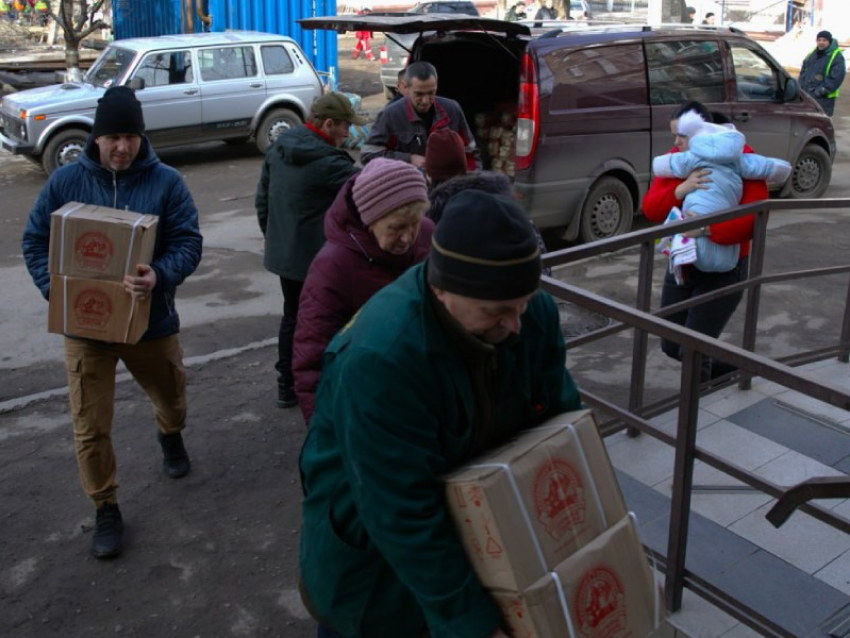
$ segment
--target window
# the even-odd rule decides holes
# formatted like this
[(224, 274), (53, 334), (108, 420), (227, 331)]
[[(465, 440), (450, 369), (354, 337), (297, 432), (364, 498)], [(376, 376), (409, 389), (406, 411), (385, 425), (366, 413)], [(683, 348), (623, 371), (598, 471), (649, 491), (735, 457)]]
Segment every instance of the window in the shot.
[(274, 75), (292, 73), (295, 68), (290, 57), (283, 46), (261, 46), (261, 53), (265, 75)]
[(778, 72), (762, 57), (750, 49), (740, 45), (731, 45), (731, 51), (736, 81), (736, 92), (738, 101), (754, 101), (771, 102), (779, 99), (779, 85)]
[(110, 47), (95, 63), (86, 74), (85, 78), (87, 82), (99, 87), (108, 88), (119, 81), (132, 62), (135, 56), (135, 52), (117, 47)]
[(551, 73), (553, 85), (551, 109), (558, 110), (647, 105), (647, 93), (643, 57), (640, 44), (621, 45), (597, 47), (567, 52), (555, 50), (544, 56), (543, 60)]
[(253, 77), (257, 75), (257, 67), (253, 47), (227, 47), (211, 49), (205, 49), (198, 52), (202, 80), (207, 81)]
[(679, 40), (675, 41), (648, 42), (646, 46), (650, 88), (650, 100), (652, 105), (679, 104), (687, 100), (695, 100), (705, 103), (725, 102), (725, 96), (723, 70), (720, 52), (717, 43), (713, 41), (700, 41)]
[(187, 51), (177, 51), (173, 52), (160, 52), (148, 54), (142, 61), (133, 77), (143, 79), (146, 87), (152, 87), (188, 83), (193, 82), (193, 75), (191, 65), (191, 53)]

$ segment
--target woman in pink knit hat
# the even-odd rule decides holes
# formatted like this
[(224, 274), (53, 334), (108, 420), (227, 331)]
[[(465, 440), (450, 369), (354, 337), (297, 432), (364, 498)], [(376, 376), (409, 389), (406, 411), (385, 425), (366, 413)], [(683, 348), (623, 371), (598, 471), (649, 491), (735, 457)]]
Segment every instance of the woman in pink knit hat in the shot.
[(322, 353), (336, 332), (379, 290), (394, 280), (411, 266), (424, 260), (430, 248), (434, 224), (423, 216), (428, 207), (427, 184), (421, 171), (408, 163), (390, 159), (378, 158), (368, 163), (365, 168), (346, 183), (325, 215), (324, 226), (326, 242), (310, 266), (302, 291), (294, 340), (293, 369), (296, 395), (306, 423), (310, 422), (321, 369)]

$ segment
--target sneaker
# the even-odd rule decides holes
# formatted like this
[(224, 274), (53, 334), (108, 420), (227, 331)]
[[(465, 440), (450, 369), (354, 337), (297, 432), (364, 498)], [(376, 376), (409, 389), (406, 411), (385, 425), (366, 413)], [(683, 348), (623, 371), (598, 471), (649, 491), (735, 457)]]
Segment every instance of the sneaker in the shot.
[(190, 460), (184, 446), (181, 433), (165, 434), (158, 432), (157, 438), (162, 448), (163, 454), (163, 467), (166, 474), (171, 478), (180, 478), (186, 476), (190, 470)]
[(92, 554), (98, 558), (112, 558), (122, 553), (122, 544), (123, 522), (121, 513), (117, 504), (105, 504), (97, 509), (95, 527), (91, 550)]
[(278, 395), (277, 404), (279, 408), (289, 408), (297, 405), (297, 399), (294, 390), (294, 388), (286, 386), (278, 386)]

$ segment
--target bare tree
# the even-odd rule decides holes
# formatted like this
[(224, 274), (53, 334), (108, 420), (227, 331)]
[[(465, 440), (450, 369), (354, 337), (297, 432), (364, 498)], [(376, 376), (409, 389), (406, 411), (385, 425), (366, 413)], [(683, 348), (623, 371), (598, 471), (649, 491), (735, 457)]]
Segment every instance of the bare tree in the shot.
[(47, 0), (48, 14), (59, 26), (63, 33), (65, 45), (65, 57), (69, 80), (79, 80), (81, 76), (79, 65), (79, 50), (81, 42), (93, 32), (108, 27), (108, 24), (101, 19), (95, 17), (101, 10), (107, 0)]

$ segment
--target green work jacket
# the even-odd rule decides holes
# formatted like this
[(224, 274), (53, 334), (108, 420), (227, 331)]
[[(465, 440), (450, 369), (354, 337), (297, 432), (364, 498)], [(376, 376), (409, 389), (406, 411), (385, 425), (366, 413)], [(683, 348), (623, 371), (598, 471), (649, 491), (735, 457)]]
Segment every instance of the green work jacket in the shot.
[[(498, 626), (500, 613), (474, 573), (457, 536), (446, 505), (442, 476), (470, 459), (476, 420), (475, 398), (470, 377), (452, 335), (436, 313), (436, 301), (426, 282), (426, 263), (414, 267), (374, 296), (333, 340), (326, 350), (315, 410), (300, 459), (304, 495), (300, 560), (302, 596), (315, 617), (347, 638), (420, 637), (427, 630), (433, 638), (487, 638)], [(565, 347), (556, 306), (549, 294), (541, 291), (528, 303), (519, 337), (494, 351), (496, 401), (489, 439), (498, 443), (559, 413), (580, 408), (579, 394), (565, 366)]]

